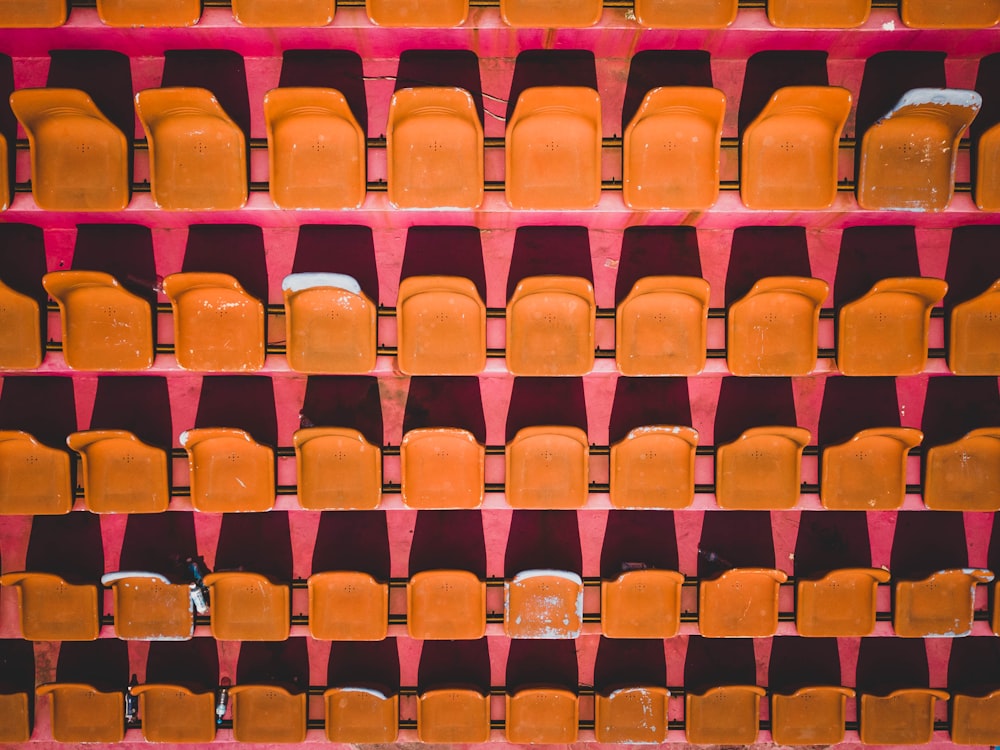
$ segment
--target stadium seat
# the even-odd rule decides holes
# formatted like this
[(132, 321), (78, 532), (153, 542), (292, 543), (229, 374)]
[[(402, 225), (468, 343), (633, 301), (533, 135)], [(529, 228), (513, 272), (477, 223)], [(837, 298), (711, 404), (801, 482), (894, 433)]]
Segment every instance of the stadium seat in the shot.
[(73, 683), (48, 683), (37, 686), (36, 691), (38, 697), (49, 695), (52, 737), (58, 742), (69, 743), (120, 743), (124, 738), (125, 733), (124, 718), (124, 692), (103, 692), (89, 685)]
[(948, 361), (951, 371), (957, 375), (1000, 375), (1000, 278), (983, 294), (954, 306), (951, 313)]
[(417, 695), (417, 733), (420, 743), (485, 743), (490, 737), (490, 697), (472, 689), (454, 688), (428, 690)]
[(735, 21), (738, 9), (738, 0), (634, 0), (634, 14), (637, 20), (642, 26), (667, 28), (716, 29), (725, 28)]
[(40, 641), (89, 641), (98, 638), (100, 630), (100, 606), (97, 587), (91, 584), (75, 585), (55, 574), (36, 572), (12, 572), (0, 576), (0, 585), (17, 587), (20, 624), (22, 637), (27, 640)]
[(791, 694), (773, 694), (771, 705), (771, 732), (773, 741), (781, 745), (832, 745), (842, 742), (845, 734), (846, 700), (855, 696), (855, 691), (849, 688), (836, 686), (803, 687)]
[(429, 640), (470, 640), (482, 638), (486, 630), (486, 584), (472, 572), (461, 570), (430, 570), (417, 573), (411, 577), (407, 585), (407, 629), (410, 638)]
[(601, 584), (601, 619), (602, 633), (609, 638), (671, 638), (679, 633), (681, 610), (681, 591), (685, 578), (683, 574), (672, 570), (645, 569), (622, 572), (614, 581), (603, 580)]
[(120, 27), (186, 27), (198, 24), (202, 11), (202, 0), (96, 0), (99, 19), (106, 25)]
[(486, 308), (473, 282), (469, 278), (450, 276), (413, 276), (401, 280), (396, 307), (398, 348), (397, 353), (398, 365), (401, 372), (408, 375), (473, 375), (482, 372), (486, 365)]
[(799, 635), (810, 637), (862, 637), (870, 635), (874, 631), (876, 620), (876, 594), (879, 583), (887, 583), (890, 579), (890, 572), (880, 568), (846, 568), (831, 571), (816, 579), (798, 579), (796, 586), (796, 629)]
[(67, 445), (80, 455), (85, 506), (93, 513), (150, 513), (166, 511), (171, 498), (171, 491), (168, 479), (168, 456), (165, 450), (144, 443), (132, 433), (124, 430), (90, 430), (70, 434), (67, 438)]
[(241, 24), (254, 27), (314, 27), (325, 26), (332, 22), (335, 11), (336, 0), (232, 0), (232, 10), (235, 20)]
[(186, 640), (192, 638), (194, 625), (190, 590), (187, 584), (174, 584), (162, 574), (148, 572), (124, 571), (103, 575), (101, 584), (112, 589), (113, 598), (114, 627), (118, 638), (132, 640)]
[(664, 687), (624, 687), (612, 691), (606, 696), (598, 692), (595, 696), (595, 733), (597, 741), (601, 743), (658, 744), (665, 742), (668, 728), (667, 708), (670, 692)]
[(339, 687), (329, 689), (324, 692), (327, 739), (331, 742), (352, 744), (395, 743), (398, 733), (399, 715), (398, 695), (386, 695), (376, 689), (357, 687)]
[(977, 696), (960, 694), (952, 695), (951, 704), (950, 736), (953, 742), (964, 745), (988, 745), (997, 746), (1000, 742), (1000, 690), (995, 690), (985, 695)]
[(978, 145), (976, 180), (974, 187), (974, 195), (976, 204), (980, 210), (991, 212), (1000, 211), (1000, 123), (987, 129), (980, 137)]
[(506, 361), (508, 370), (515, 375), (533, 376), (576, 376), (586, 374), (592, 369), (594, 360), (596, 306), (592, 284), (584, 278), (569, 276), (534, 276), (520, 280), (507, 306), (506, 325)]
[(130, 688), (131, 693), (138, 696), (143, 736), (147, 742), (160, 743), (211, 743), (216, 737), (216, 697), (213, 691), (195, 692), (181, 685), (163, 684), (142, 684)]
[(506, 24), (517, 27), (554, 28), (594, 26), (600, 20), (603, 9), (602, 0), (500, 0), (501, 17)]
[(860, 737), (863, 744), (894, 745), (927, 744), (932, 739), (934, 730), (934, 700), (948, 700), (949, 695), (946, 691), (924, 688), (908, 688), (892, 692), (885, 696), (862, 694), (859, 703)]
[(234, 685), (228, 689), (232, 700), (233, 724), (233, 737), (237, 742), (280, 743), (303, 743), (306, 738), (308, 707), (308, 695), (304, 693), (292, 693), (281, 687), (269, 685)]
[(836, 510), (893, 510), (902, 506), (906, 492), (906, 469), (908, 452), (922, 443), (923, 433), (913, 428), (887, 427), (862, 430), (843, 443), (826, 447), (822, 452), (820, 493), (821, 501), (825, 508)]
[(69, 10), (69, 0), (0, 0), (0, 28), (51, 28), (60, 26), (66, 22)]
[(610, 446), (610, 501), (613, 507), (623, 509), (635, 508), (676, 509), (687, 507), (693, 502), (695, 489), (694, 472), (698, 433), (692, 427), (680, 426), (654, 425), (634, 428), (619, 442)]
[(583, 581), (577, 574), (565, 571), (547, 570), (528, 570), (519, 573), (505, 583), (504, 628), (508, 638), (560, 639), (579, 637), (583, 620)]
[(506, 446), (506, 501), (511, 507), (526, 509), (570, 509), (583, 507), (587, 502), (589, 486), (589, 446), (586, 433), (578, 427), (554, 426), (531, 426), (519, 430), (512, 441)]
[(469, 11), (469, 0), (366, 0), (367, 14), (371, 22), (379, 26), (394, 27), (449, 27), (462, 25), (466, 21)]
[(869, 19), (873, 0), (844, 0), (834, 3), (816, 3), (809, 0), (769, 0), (767, 7), (768, 21), (774, 26), (780, 28), (823, 28), (842, 29), (855, 28), (862, 25)]
[(750, 745), (756, 742), (759, 731), (760, 699), (767, 693), (763, 688), (752, 685), (731, 685), (712, 688), (701, 694), (685, 693), (685, 737), (690, 744)]
[(524, 689), (506, 696), (505, 730), (507, 742), (519, 744), (565, 744), (577, 742), (579, 718), (579, 700), (576, 694), (564, 689), (535, 687)]
[(181, 432), (180, 444), (188, 453), (190, 472), (190, 494), (192, 504), (196, 510), (207, 512), (235, 512), (266, 511), (272, 509), (275, 499), (275, 471), (274, 452), (271, 447), (257, 443), (247, 431), (231, 428), (200, 428)]
[(484, 496), (485, 447), (479, 444), (472, 433), (462, 428), (416, 428), (404, 434), (400, 447), (401, 479), (401, 493), (403, 502), (408, 508), (423, 509), (477, 509), (482, 503)]
[(319, 640), (354, 641), (377, 641), (386, 638), (388, 628), (389, 584), (377, 581), (369, 574), (356, 571), (327, 571), (313, 574), (308, 580), (309, 602), (309, 629), (312, 637)]
[(716, 501), (719, 507), (750, 510), (790, 509), (796, 505), (800, 495), (802, 452), (811, 439), (810, 431), (799, 427), (770, 426), (749, 428), (736, 441), (716, 447)]
[(894, 587), (893, 627), (897, 636), (917, 638), (930, 637), (958, 637), (971, 633), (973, 622), (976, 584), (991, 582), (995, 576), (988, 570), (970, 568), (943, 570), (932, 574), (926, 579), (914, 581), (897, 580)]
[(975, 429), (957, 441), (929, 448), (924, 458), (925, 465), (923, 495), (924, 505), (934, 510), (971, 511), (990, 512), (1000, 511), (1000, 484), (996, 479), (1000, 474), (1000, 427)]
[[(286, 585), (272, 583), (264, 575), (248, 572), (217, 572), (205, 575), (204, 582), (210, 591), (211, 603), (211, 629), (213, 637), (218, 640), (281, 641), (288, 638), (290, 625), (290, 588)], [(263, 739), (243, 741), (273, 741)]]
[(292, 436), (296, 454), (298, 501), (300, 506), (309, 510), (374, 510), (381, 502), (382, 482), (382, 464), (381, 447), (370, 444), (358, 430), (338, 427), (314, 427), (297, 430)]
[(70, 456), (68, 452), (44, 445), (31, 435), (22, 431), (0, 430), (0, 515), (56, 515), (70, 512), (74, 502), (74, 489), (70, 481)]
[(996, 0), (953, 0), (943, 3), (938, 0), (900, 0), (900, 16), (903, 23), (912, 28), (952, 29), (965, 28), (988, 28), (1000, 22), (1000, 2)]
[(33, 698), (24, 692), (15, 692), (11, 693), (0, 694), (0, 742), (7, 743), (26, 743), (30, 740), (32, 732), (31, 717), (29, 709), (29, 701)]
[(778, 598), (780, 586), (789, 576), (780, 570), (760, 568), (732, 568), (709, 580), (702, 580), (699, 585), (699, 630), (703, 637), (770, 637), (776, 633), (778, 624)]
[(40, 314), (38, 301), (13, 289), (0, 281), (0, 368), (5, 370), (34, 369), (41, 365), (43, 355), (40, 328)]

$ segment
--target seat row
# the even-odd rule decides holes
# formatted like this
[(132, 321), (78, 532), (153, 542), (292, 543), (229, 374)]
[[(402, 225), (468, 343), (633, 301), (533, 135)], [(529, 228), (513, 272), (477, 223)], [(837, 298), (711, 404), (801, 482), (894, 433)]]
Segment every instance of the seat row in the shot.
[[(204, 576), (208, 603), (197, 595), (198, 584), (174, 583), (158, 573), (118, 571), (101, 579), (113, 592), (114, 629), (118, 638), (141, 640), (186, 640), (194, 635), (194, 609), (209, 609), (212, 637), (228, 641), (282, 641), (290, 636), (291, 588), (254, 572), (220, 572)], [(789, 577), (779, 569), (733, 568), (698, 583), (697, 623), (702, 637), (773, 637), (778, 631), (780, 587)], [(406, 626), (409, 637), (424, 640), (476, 640), (487, 634), (487, 583), (468, 570), (428, 570), (412, 575), (406, 585)], [(662, 639), (677, 636), (686, 607), (681, 599), (685, 576), (673, 570), (635, 569), (601, 582), (600, 632), (609, 638)], [(890, 572), (880, 568), (846, 568), (829, 572), (818, 579), (796, 581), (795, 623), (798, 635), (810, 637), (861, 637), (873, 634), (877, 615), (876, 590), (890, 580)], [(893, 629), (899, 638), (958, 637), (970, 635), (976, 613), (976, 587), (995, 578), (989, 570), (961, 568), (939, 571), (922, 580), (894, 582)], [(387, 638), (390, 614), (389, 585), (361, 571), (318, 572), (308, 579), (309, 635), (320, 640), (369, 641)], [(572, 639), (581, 636), (584, 620), (584, 582), (576, 573), (554, 570), (524, 570), (504, 583), (503, 624), (507, 638)], [(90, 584), (74, 585), (51, 573), (21, 572), (0, 576), (0, 583), (18, 588), (22, 637), (32, 641), (93, 640), (100, 636), (100, 588)], [(1000, 636), (1000, 607), (994, 605), (992, 630)]]
[[(763, 210), (829, 209), (837, 196), (840, 140), (853, 100), (848, 89), (829, 86), (792, 86), (779, 89), (742, 136), (740, 194), (746, 207)], [(624, 133), (622, 193), (625, 204), (635, 210), (706, 210), (716, 202), (720, 187), (721, 134), (727, 98), (719, 89), (670, 85), (649, 91)], [(129, 140), (82, 90), (19, 89), (10, 96), (11, 108), (27, 133), (31, 152), (31, 189), (36, 204), (42, 209), (68, 211), (120, 211), (130, 202)], [(602, 122), (600, 93), (589, 87), (539, 86), (523, 90), (506, 129), (504, 190), (512, 209), (586, 210), (598, 206), (602, 191)], [(948, 207), (954, 191), (956, 161), (960, 138), (981, 108), (981, 95), (972, 90), (919, 88), (908, 91), (861, 139), (856, 191), (860, 208), (940, 212)], [(135, 108), (148, 140), (150, 189), (156, 206), (168, 210), (236, 210), (244, 205), (248, 196), (246, 137), (208, 89), (172, 87), (139, 91)], [(388, 200), (396, 207), (475, 209), (484, 204), (484, 128), (473, 96), (462, 88), (422, 87), (396, 90), (390, 104), (386, 135)], [(368, 190), (366, 136), (341, 92), (330, 88), (277, 88), (264, 95), (272, 200), (278, 208), (339, 210), (361, 207)], [(986, 130), (979, 140), (975, 200), (982, 211), (1000, 210), (1000, 124)], [(9, 204), (10, 185), (1, 185), (0, 204)]]

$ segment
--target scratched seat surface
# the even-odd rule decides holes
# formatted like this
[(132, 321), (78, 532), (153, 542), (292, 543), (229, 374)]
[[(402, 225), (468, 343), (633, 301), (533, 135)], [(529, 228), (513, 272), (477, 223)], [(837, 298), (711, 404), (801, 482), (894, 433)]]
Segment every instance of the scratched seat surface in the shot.
[(153, 513), (167, 510), (171, 496), (168, 474), (168, 456), (163, 449), (143, 443), (134, 433), (123, 430), (91, 430), (69, 434), (66, 444), (80, 455), (85, 506), (93, 513)]
[(165, 576), (155, 573), (122, 571), (103, 576), (102, 583), (112, 589), (115, 634), (120, 638), (138, 640), (185, 640), (192, 637), (194, 630), (193, 612), (188, 584), (173, 584)]

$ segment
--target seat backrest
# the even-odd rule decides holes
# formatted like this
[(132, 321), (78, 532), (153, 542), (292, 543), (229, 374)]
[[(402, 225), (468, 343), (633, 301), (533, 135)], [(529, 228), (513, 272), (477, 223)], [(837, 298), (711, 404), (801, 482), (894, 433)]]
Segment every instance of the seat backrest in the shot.
[(332, 22), (335, 11), (336, 0), (232, 0), (233, 16), (237, 22), (243, 25), (255, 27), (315, 27), (328, 25)]
[(42, 358), (39, 306), (37, 301), (13, 289), (0, 281), (0, 366), (4, 369), (35, 369), (41, 364)]
[(490, 735), (490, 699), (475, 690), (456, 688), (426, 690), (417, 695), (417, 732), (420, 742), (437, 743), (449, 743), (453, 742), (470, 743), (486, 742)]
[(103, 23), (110, 26), (127, 27), (188, 27), (198, 23), (202, 10), (201, 0), (97, 0), (97, 9), (99, 17)]
[(849, 688), (834, 686), (804, 687), (789, 695), (772, 694), (771, 710), (772, 734), (775, 742), (794, 745), (809, 744), (835, 744), (843, 740), (845, 731), (846, 699), (855, 697), (855, 691)]
[(378, 26), (395, 27), (447, 27), (458, 26), (464, 23), (469, 14), (469, 0), (366, 0), (366, 11), (371, 22)]
[(725, 28), (735, 21), (738, 9), (738, 0), (634, 0), (634, 11), (637, 21), (643, 26), (681, 29), (686, 28)]
[(1000, 511), (1000, 488), (993, 479), (1000, 470), (1000, 428), (989, 427), (973, 430), (957, 441), (929, 448), (924, 458), (925, 464), (923, 498), (927, 507), (935, 510)]
[(382, 491), (382, 462), (381, 447), (370, 444), (358, 430), (339, 427), (314, 427), (297, 430), (292, 436), (296, 454), (298, 501), (303, 508), (314, 510), (371, 510), (380, 506)]
[(399, 714), (398, 695), (386, 695), (375, 689), (358, 687), (337, 687), (324, 691), (326, 727), (326, 736), (329, 741), (354, 744), (365, 743), (394, 743), (398, 734)]
[(215, 740), (216, 732), (215, 695), (212, 691), (196, 693), (181, 685), (157, 684), (144, 684), (131, 687), (129, 692), (138, 696), (143, 735), (147, 742), (190, 743), (207, 743)]
[(239, 742), (282, 743), (303, 743), (306, 738), (307, 712), (307, 693), (294, 694), (280, 687), (271, 685), (235, 685), (228, 689), (233, 702), (233, 736)]
[(509, 638), (532, 638), (557, 639), (578, 637), (583, 624), (583, 581), (577, 574), (566, 571), (548, 570), (527, 570), (519, 573), (505, 583), (504, 627)]
[(405, 434), (400, 445), (401, 479), (401, 493), (404, 504), (411, 508), (426, 509), (460, 508), (469, 509), (479, 507), (483, 501), (485, 488), (485, 449), (470, 431), (457, 428), (415, 428)]
[(799, 635), (811, 637), (861, 637), (869, 635), (874, 631), (876, 620), (876, 594), (878, 585), (889, 581), (891, 573), (881, 568), (845, 568), (831, 571), (817, 580), (798, 579), (796, 593), (796, 628)]
[(578, 427), (562, 426), (531, 426), (520, 429), (506, 448), (506, 498), (509, 505), (516, 508), (550, 509), (555, 508), (579, 508), (587, 503), (589, 488), (589, 445), (586, 433)]
[(697, 431), (687, 426), (652, 425), (634, 428), (620, 441), (610, 447), (610, 503), (617, 508), (681, 508), (689, 506), (694, 501), (695, 487), (695, 460), (698, 437)]
[(407, 585), (407, 630), (411, 638), (441, 640), (469, 640), (484, 637), (486, 630), (486, 584), (470, 571), (460, 570), (430, 570), (417, 573), (411, 577)]
[(607, 695), (595, 694), (595, 733), (598, 743), (663, 743), (667, 734), (667, 710), (670, 693), (665, 687), (625, 687), (614, 690)]
[(779, 570), (760, 568), (733, 568), (710, 580), (703, 580), (699, 585), (699, 629), (702, 636), (711, 637), (765, 637), (774, 635), (778, 625), (778, 600), (780, 584), (786, 582), (788, 575)]
[(742, 509), (790, 509), (798, 502), (801, 486), (801, 461), (803, 450), (812, 438), (810, 432), (802, 427), (767, 426), (750, 428), (742, 433), (736, 441), (718, 447), (716, 458), (716, 501), (720, 507)]
[(887, 510), (900, 508), (906, 495), (906, 469), (908, 452), (922, 442), (924, 433), (913, 428), (886, 427), (862, 430), (843, 443), (826, 447), (822, 453), (820, 495), (823, 506), (830, 509), (847, 510)]
[(378, 581), (369, 574), (357, 571), (324, 571), (311, 575), (308, 582), (309, 600), (309, 629), (311, 637), (321, 640), (352, 641), (377, 641), (385, 638), (388, 630), (389, 595), (388, 584)]
[(556, 375), (579, 376), (587, 373), (593, 368), (596, 309), (593, 287), (589, 281), (581, 277), (557, 276), (536, 276), (523, 279), (518, 283), (507, 307), (506, 324), (506, 361), (508, 370), (515, 375)]
[(451, 276), (413, 276), (401, 280), (396, 307), (398, 350), (398, 362), (401, 373), (412, 375), (473, 375), (482, 372), (486, 365), (486, 307), (471, 279)]
[(74, 743), (117, 743), (122, 741), (125, 733), (124, 720), (124, 694), (120, 692), (102, 692), (89, 685), (73, 683), (48, 683), (36, 687), (37, 696), (49, 696), (50, 702), (52, 736), (57, 742)]
[(74, 493), (70, 481), (70, 457), (68, 452), (44, 445), (29, 433), (11, 430), (0, 430), (0, 515), (51, 515), (69, 513), (74, 503)]
[(273, 448), (256, 442), (246, 430), (231, 428), (196, 428), (182, 432), (178, 440), (188, 454), (191, 484), (190, 489), (191, 501), (197, 511), (216, 512), (267, 511), (275, 503), (275, 469)]
[(981, 294), (955, 306), (951, 313), (948, 361), (951, 371), (957, 375), (1000, 375), (1000, 278)]

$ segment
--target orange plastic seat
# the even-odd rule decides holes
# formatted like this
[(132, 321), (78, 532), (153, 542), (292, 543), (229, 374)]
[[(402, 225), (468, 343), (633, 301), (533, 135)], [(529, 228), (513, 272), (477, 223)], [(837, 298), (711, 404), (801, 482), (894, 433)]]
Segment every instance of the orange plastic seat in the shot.
[(298, 500), (301, 507), (311, 510), (373, 510), (381, 503), (382, 479), (382, 465), (381, 448), (368, 442), (360, 432), (351, 428), (328, 427), (315, 427), (297, 430), (292, 437), (296, 453)]
[(433, 570), (418, 573), (412, 576), (407, 585), (407, 626), (409, 637), (416, 639), (445, 640), (472, 640), (484, 637), (486, 629), (486, 584), (472, 572), (460, 570)]
[(522, 744), (564, 744), (576, 742), (578, 734), (579, 716), (579, 700), (576, 694), (564, 689), (548, 688), (528, 688), (506, 696), (506, 738), (508, 742)]
[(462, 25), (466, 21), (469, 11), (469, 0), (366, 0), (367, 15), (372, 23), (379, 26), (396, 27), (449, 27)]
[(634, 14), (640, 25), (649, 27), (706, 29), (711, 28), (725, 28), (735, 21), (738, 9), (738, 0), (634, 0)]
[(59, 305), (62, 333), (63, 356), (68, 366), (74, 369), (110, 371), (147, 369), (152, 366), (154, 356), (152, 311), (148, 302), (124, 289), (115, 277), (106, 273), (91, 271), (61, 271), (46, 274), (42, 280), (44, 288)]
[(359, 374), (369, 372), (375, 367), (377, 354), (377, 305), (369, 300), (353, 277), (331, 273), (300, 273), (286, 276), (282, 284), (285, 306), (286, 332), (286, 355), (290, 369), (306, 373)]
[(743, 134), (740, 189), (742, 201), (748, 208), (764, 210), (804, 210), (830, 208), (837, 196), (839, 143), (851, 106), (851, 94), (846, 88), (831, 86), (791, 86), (778, 89)]
[[(602, 128), (600, 96), (596, 90), (585, 87), (542, 86), (525, 89), (520, 95), (506, 131), (505, 156), (506, 161), (505, 188), (507, 201), (513, 209), (584, 209), (596, 207), (601, 198), (601, 172)], [(547, 7), (553, 7), (551, 0), (539, 0)]]
[(855, 697), (855, 691), (849, 688), (836, 686), (818, 686), (802, 688), (789, 695), (773, 694), (771, 706), (771, 732), (773, 741), (781, 745), (832, 745), (843, 741), (845, 730), (846, 699)]
[(485, 743), (490, 737), (490, 697), (470, 689), (452, 688), (429, 690), (417, 695), (417, 734), (420, 742), (431, 743)]
[(913, 28), (955, 29), (960, 28), (988, 28), (1000, 22), (1000, 2), (996, 0), (948, 0), (944, 3), (940, 0), (900, 0), (900, 18), (906, 26)]
[(978, 146), (977, 167), (977, 174), (974, 186), (974, 196), (976, 204), (982, 211), (995, 212), (1000, 211), (1000, 123), (987, 129), (980, 137)]
[(30, 739), (32, 732), (29, 709), (29, 694), (22, 692), (0, 695), (0, 742), (7, 743), (27, 743)]
[(976, 584), (991, 582), (995, 578), (991, 571), (979, 569), (950, 569), (936, 572), (924, 580), (914, 581), (897, 581), (894, 588), (893, 627), (897, 637), (930, 637), (939, 636), (954, 637), (968, 635), (972, 630)]
[(904, 94), (895, 107), (865, 132), (862, 140), (857, 183), (857, 200), (860, 207), (866, 209), (889, 209), (915, 211), (942, 211), (947, 208), (953, 195), (956, 160), (960, 137), (975, 117), (981, 105), (981, 96), (976, 91), (953, 89), (913, 89)]
[(27, 134), (30, 150), (32, 195), (39, 208), (56, 211), (118, 211), (126, 208), (130, 195), (127, 137), (100, 110), (84, 91), (62, 88), (15, 90), (10, 97), (10, 107)]
[(825, 448), (822, 454), (820, 496), (824, 508), (839, 510), (897, 510), (903, 503), (906, 492), (906, 468), (908, 452), (923, 441), (923, 433), (913, 428), (889, 427), (862, 430), (845, 442)]
[(211, 629), (213, 637), (219, 640), (282, 641), (288, 638), (290, 626), (290, 590), (287, 585), (275, 584), (263, 575), (249, 572), (222, 572), (206, 575), (203, 582), (210, 588), (211, 604)]
[(519, 430), (512, 441), (506, 446), (506, 502), (513, 508), (570, 509), (583, 507), (587, 503), (589, 483), (589, 446), (586, 433), (578, 427), (550, 426), (531, 426)]
[(0, 281), (0, 369), (8, 370), (21, 369), (35, 369), (41, 364), (42, 358), (39, 305), (34, 299), (15, 290)]
[(232, 700), (233, 724), (233, 737), (238, 742), (279, 743), (303, 743), (306, 737), (308, 698), (306, 693), (292, 693), (281, 687), (269, 685), (236, 685), (228, 689)]
[(671, 509), (688, 507), (693, 501), (695, 488), (694, 471), (698, 432), (691, 427), (655, 425), (635, 428), (628, 433), (623, 440), (610, 447), (610, 503), (616, 508), (646, 508)]
[(485, 447), (479, 444), (471, 431), (455, 428), (423, 428), (411, 430), (405, 434), (400, 445), (401, 485), (402, 500), (407, 507), (419, 509), (470, 509), (480, 507), (484, 498)]
[(378, 690), (358, 687), (330, 688), (324, 692), (326, 715), (326, 738), (331, 742), (355, 744), (394, 743), (398, 735), (399, 714), (398, 695), (387, 696)]
[(505, 582), (504, 629), (509, 638), (557, 639), (576, 639), (581, 631), (583, 619), (583, 581), (577, 574), (565, 571), (547, 570), (530, 570), (520, 572), (512, 579)]
[(1000, 375), (1000, 278), (983, 294), (954, 306), (951, 315), (948, 361), (951, 371), (957, 375)]
[(769, 426), (751, 428), (742, 433), (736, 441), (718, 447), (716, 454), (716, 501), (719, 507), (748, 510), (789, 509), (795, 506), (799, 499), (801, 480), (801, 461), (803, 450), (811, 438), (810, 431), (799, 427)]
[[(275, 88), (264, 95), (264, 106), (270, 173), (269, 191), (271, 199), (277, 207), (289, 209), (322, 209), (331, 210), (360, 207), (365, 199), (367, 187), (366, 138), (343, 93), (335, 89), (312, 87)], [(288, 4), (281, 1), (275, 5), (284, 11)], [(332, 0), (325, 3), (332, 8)]]
[(97, 587), (89, 584), (75, 585), (54, 574), (35, 572), (16, 572), (0, 575), (0, 585), (17, 587), (22, 637), (27, 640), (48, 641), (81, 641), (96, 640), (100, 631), (100, 610)]
[(115, 633), (119, 638), (135, 640), (186, 640), (192, 637), (194, 624), (189, 585), (183, 584), (173, 584), (164, 576), (156, 573), (134, 572), (117, 572), (102, 576), (102, 583), (112, 589)]
[(382, 640), (387, 636), (389, 584), (376, 581), (370, 574), (354, 571), (328, 571), (313, 574), (308, 580), (309, 602), (309, 630), (313, 638), (323, 640), (352, 641), (373, 641)]
[(870, 635), (874, 631), (876, 620), (876, 594), (879, 583), (887, 583), (891, 574), (882, 568), (847, 568), (834, 570), (815, 580), (798, 579), (796, 591), (796, 628), (799, 635), (810, 637), (861, 637)]
[(943, 280), (923, 277), (901, 277), (884, 279), (878, 282), (862, 297), (843, 306), (839, 314), (837, 350), (837, 364), (841, 374), (864, 376), (900, 376), (920, 373), (926, 367), (931, 307), (942, 300), (947, 290), (947, 284)]
[(129, 27), (188, 27), (198, 23), (202, 10), (201, 0), (97, 0), (97, 11), (102, 22), (108, 26)]
[(731, 373), (740, 376), (801, 376), (809, 374), (816, 366), (820, 309), (829, 292), (829, 286), (825, 281), (815, 278), (787, 276), (766, 277), (756, 282), (748, 294), (730, 306), (727, 316), (727, 364)]
[(993, 512), (1000, 510), (1000, 427), (975, 429), (956, 442), (930, 448), (925, 457), (925, 469), (923, 499), (926, 506), (934, 510), (972, 511)]
[(895, 691), (886, 696), (862, 694), (858, 712), (860, 723), (860, 739), (863, 744), (893, 745), (926, 744), (932, 740), (934, 729), (934, 704), (936, 699), (948, 700), (949, 695), (946, 691), (924, 688), (909, 688)]
[(606, 696), (599, 693), (595, 695), (595, 724), (594, 729), (597, 741), (602, 743), (659, 744), (665, 741), (667, 733), (667, 711), (669, 691), (661, 687), (628, 687), (615, 690)]
[(275, 499), (275, 476), (274, 453), (271, 447), (256, 442), (246, 431), (232, 428), (201, 428), (184, 431), (180, 436), (180, 443), (188, 453), (190, 472), (190, 492), (192, 504), (196, 510), (207, 512), (246, 512), (271, 510)]
[(779, 28), (825, 28), (846, 29), (861, 26), (869, 19), (873, 0), (841, 0), (831, 3), (817, 3), (810, 0), (768, 0), (767, 13), (770, 24)]
[(592, 369), (594, 360), (596, 306), (592, 284), (584, 278), (565, 276), (536, 276), (526, 278), (518, 283), (507, 307), (506, 324), (506, 361), (508, 370), (515, 375), (536, 376), (564, 375), (569, 376), (584, 375)]
[(124, 694), (120, 692), (104, 692), (85, 684), (67, 683), (50, 683), (40, 685), (35, 689), (38, 696), (48, 695), (50, 700), (51, 730), (52, 736), (57, 742), (72, 743), (118, 743), (124, 739)]
[(67, 445), (81, 456), (84, 505), (93, 513), (150, 513), (167, 511), (171, 494), (168, 478), (168, 457), (166, 451), (142, 442), (133, 433), (122, 430), (90, 430), (70, 434), (67, 438)]
[(307, 27), (325, 26), (332, 22), (335, 10), (335, 0), (261, 0), (232, 0), (232, 10), (235, 20), (242, 25), (257, 27), (280, 27), (284, 26)]
[(688, 692), (685, 697), (685, 736), (688, 742), (694, 744), (705, 744), (748, 745), (756, 742), (759, 731), (759, 721), (760, 699), (766, 692), (762, 687), (749, 686), (725, 686), (712, 688), (700, 695)]
[(180, 367), (190, 370), (224, 372), (242, 372), (259, 370), (263, 367), (265, 356), (264, 327), (264, 308), (262, 302), (246, 292), (235, 277), (221, 273), (188, 272), (168, 275), (163, 282), (164, 292), (171, 301), (173, 311), (175, 356)]
[(0, 0), (0, 28), (51, 28), (60, 26), (66, 22), (69, 10), (69, 0)]
[(699, 586), (699, 630), (703, 637), (770, 637), (776, 633), (778, 624), (778, 598), (780, 585), (787, 580), (787, 575), (779, 570), (759, 568), (736, 568), (725, 571), (713, 579), (702, 581)]
[(131, 687), (131, 693), (138, 696), (143, 736), (147, 742), (168, 743), (210, 743), (216, 738), (215, 694), (211, 691), (196, 693), (181, 685), (163, 684), (144, 684)]
[(685, 376), (699, 374), (705, 366), (706, 354), (709, 283), (702, 278), (679, 276), (653, 276), (639, 279), (616, 311), (616, 362), (620, 374), (632, 376), (667, 375)]
[(70, 457), (67, 451), (46, 446), (27, 432), (0, 430), (0, 515), (52, 515), (68, 513), (73, 508), (74, 492), (70, 482)]
[(681, 605), (681, 591), (685, 578), (683, 574), (670, 570), (645, 569), (624, 572), (612, 581), (604, 580), (601, 584), (601, 622), (603, 635), (612, 638), (670, 638), (678, 634), (680, 625)]
[(398, 342), (397, 358), (400, 371), (409, 375), (473, 375), (482, 372), (486, 365), (486, 308), (474, 283), (469, 278), (449, 276), (414, 276), (401, 280), (396, 307)]
[(599, 0), (500, 0), (501, 17), (507, 25), (518, 27), (553, 28), (594, 26), (600, 20), (603, 10), (603, 3)]
[(997, 746), (1000, 742), (1000, 689), (983, 696), (955, 695), (951, 697), (951, 713), (950, 732), (951, 740), (957, 744), (974, 745), (990, 745)]
[(484, 158), (483, 129), (475, 103), (470, 93), (462, 88), (435, 87), (397, 89), (390, 101), (386, 138), (388, 196), (391, 204), (398, 208), (477, 208), (482, 204), (484, 193)]
[(203, 88), (174, 87), (144, 90), (136, 94), (136, 110), (148, 140), (150, 184), (153, 200), (159, 208), (170, 210), (232, 210), (241, 208), (246, 203), (248, 191), (245, 134), (227, 114), (211, 92)]

